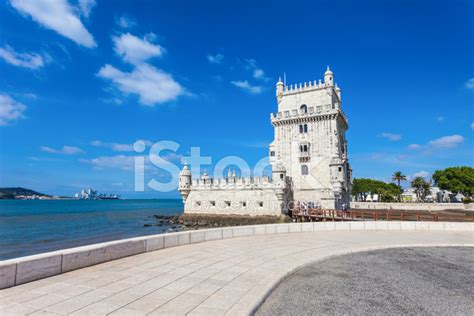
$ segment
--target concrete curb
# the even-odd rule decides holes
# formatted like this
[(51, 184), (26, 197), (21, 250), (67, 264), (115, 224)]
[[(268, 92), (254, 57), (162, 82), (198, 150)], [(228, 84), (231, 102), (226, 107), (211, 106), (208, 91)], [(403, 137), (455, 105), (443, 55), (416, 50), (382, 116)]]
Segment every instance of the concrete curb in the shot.
[(372, 222), (325, 222), (276, 224), (241, 226), (171, 233), (134, 238), (108, 242), (73, 248), (3, 261), (0, 261), (0, 289), (6, 288), (105, 262), (147, 252), (184, 245), (223, 239), (243, 237), (256, 235), (281, 234), (320, 231), (413, 231), (435, 231), (439, 232), (446, 231), (472, 232), (474, 237), (474, 223), (432, 222), (386, 222), (382, 221)]

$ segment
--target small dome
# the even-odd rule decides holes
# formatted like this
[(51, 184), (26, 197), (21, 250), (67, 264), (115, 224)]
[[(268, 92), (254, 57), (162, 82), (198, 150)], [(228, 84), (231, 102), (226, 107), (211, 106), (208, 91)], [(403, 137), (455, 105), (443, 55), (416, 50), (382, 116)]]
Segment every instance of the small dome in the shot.
[(188, 165), (184, 165), (184, 166), (180, 174), (183, 176), (189, 176), (191, 175), (191, 171), (189, 170)]
[(328, 65), (327, 68), (327, 69), (325, 73), (324, 72), (324, 76), (329, 75), (333, 75), (333, 73), (330, 69)]
[(279, 79), (277, 83), (277, 85), (283, 85), (283, 83), (281, 79), (281, 77), (279, 77)]

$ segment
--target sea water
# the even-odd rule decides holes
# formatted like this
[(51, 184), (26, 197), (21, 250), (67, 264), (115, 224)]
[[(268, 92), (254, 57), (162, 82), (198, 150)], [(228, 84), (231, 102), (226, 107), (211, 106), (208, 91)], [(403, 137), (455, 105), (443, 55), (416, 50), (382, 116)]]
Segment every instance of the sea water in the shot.
[(162, 233), (171, 228), (166, 226), (155, 226), (157, 222), (152, 215), (177, 215), (182, 213), (183, 209), (182, 200), (168, 200), (0, 200), (0, 260), (13, 258), (90, 244), (133, 237)]

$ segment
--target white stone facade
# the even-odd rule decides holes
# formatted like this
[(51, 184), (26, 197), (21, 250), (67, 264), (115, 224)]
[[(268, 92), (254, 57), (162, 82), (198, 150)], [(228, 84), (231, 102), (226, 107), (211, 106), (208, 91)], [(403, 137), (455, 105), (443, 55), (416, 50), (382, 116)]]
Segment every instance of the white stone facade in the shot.
[(269, 157), (272, 168), (272, 178), (239, 178), (234, 175), (224, 179), (211, 179), (205, 175), (199, 180), (191, 180), (191, 172), (185, 167), (180, 175), (179, 190), (183, 198), (186, 213), (236, 214), (251, 215), (278, 215), (289, 212), (294, 202), (306, 202), (328, 209), (341, 208), (344, 203), (349, 207), (352, 176), (352, 171), (347, 158), (347, 142), (345, 133), (348, 128), (348, 122), (341, 108), (341, 89), (334, 84), (334, 75), (328, 68), (324, 75), (324, 82), (312, 82), (287, 86), (280, 80), (276, 85), (278, 112), (270, 115), (271, 123), (274, 127), (274, 140), (269, 147)]

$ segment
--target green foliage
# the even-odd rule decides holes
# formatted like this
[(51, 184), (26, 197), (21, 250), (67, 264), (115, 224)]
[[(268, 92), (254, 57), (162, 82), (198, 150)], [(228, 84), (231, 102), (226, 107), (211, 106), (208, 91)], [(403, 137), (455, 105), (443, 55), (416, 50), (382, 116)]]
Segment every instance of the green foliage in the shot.
[(425, 200), (427, 196), (430, 192), (430, 184), (422, 177), (418, 176), (411, 182), (411, 186), (415, 189), (416, 194), (419, 201), (425, 201)]
[(403, 175), (401, 171), (397, 171), (393, 174), (392, 179), (392, 180), (397, 182), (398, 186), (398, 187), (400, 190), (400, 194), (398, 196), (398, 200), (401, 201), (401, 195), (400, 195), (402, 191), (401, 188), (401, 181), (406, 181), (407, 179), (408, 178), (404, 175)]
[(395, 201), (397, 196), (402, 192), (399, 187), (393, 183), (386, 183), (382, 181), (364, 178), (357, 178), (353, 180), (352, 195), (360, 198), (361, 200), (366, 201), (368, 194), (379, 194), (379, 200), (383, 202), (391, 202)]
[(437, 186), (444, 190), (448, 190), (454, 193), (460, 193), (468, 197), (474, 196), (474, 168), (466, 166), (461, 166), (459, 167), (453, 167), (447, 168), (443, 170), (438, 170), (434, 172), (432, 178), (435, 182)]
[(49, 196), (42, 193), (37, 192), (32, 190), (19, 187), (16, 187), (12, 188), (0, 188), (0, 199), (14, 199), (18, 197), (16, 196), (23, 195), (30, 195), (45, 196)]

